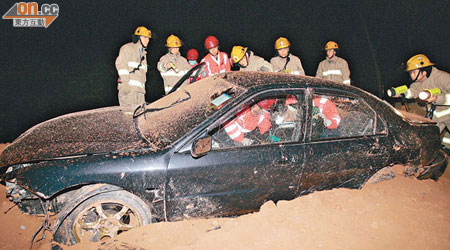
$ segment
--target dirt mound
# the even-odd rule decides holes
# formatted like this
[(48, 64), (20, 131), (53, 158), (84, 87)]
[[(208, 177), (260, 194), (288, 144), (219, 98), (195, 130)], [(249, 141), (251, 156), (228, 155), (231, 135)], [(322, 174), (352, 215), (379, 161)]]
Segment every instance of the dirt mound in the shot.
[(116, 247), (122, 249), (148, 249), (390, 249), (450, 249), (450, 218), (449, 214), (450, 202), (448, 195), (450, 188), (450, 176), (448, 172), (437, 182), (430, 180), (423, 181), (401, 176), (394, 179), (376, 184), (368, 184), (361, 190), (338, 189), (314, 193), (291, 201), (281, 201), (276, 204), (268, 202), (263, 205), (260, 212), (233, 218), (190, 220), (172, 223), (158, 223), (124, 233), (117, 238), (106, 243), (85, 243), (69, 249), (108, 249)]
[[(42, 225), (42, 218), (21, 213), (17, 206), (14, 206), (14, 203), (6, 199), (6, 190), (4, 186), (0, 184), (0, 249), (29, 249), (31, 240), (35, 232)], [(51, 234), (47, 233), (46, 235), (46, 239), (35, 243), (33, 249), (49, 249), (50, 247), (49, 239), (51, 239)], [(1, 153), (8, 144), (0, 144), (0, 153)], [(42, 235), (40, 233), (36, 239), (40, 239)]]

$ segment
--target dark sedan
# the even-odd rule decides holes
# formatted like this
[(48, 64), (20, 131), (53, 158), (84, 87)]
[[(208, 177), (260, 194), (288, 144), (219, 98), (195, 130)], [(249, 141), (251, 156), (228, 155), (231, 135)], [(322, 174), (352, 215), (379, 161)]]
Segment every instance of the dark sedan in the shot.
[(341, 187), (358, 189), (367, 182), (384, 178), (387, 169), (394, 164), (404, 164), (407, 174), (436, 179), (446, 170), (447, 158), (440, 150), (439, 130), (435, 122), (413, 114), (398, 111), (386, 102), (358, 88), (310, 77), (294, 76), (276, 73), (231, 72), (204, 79), (183, 87), (153, 103), (130, 108), (110, 107), (64, 115), (37, 125), (25, 132), (5, 149), (0, 158), (0, 178), (7, 187), (7, 195), (25, 212), (36, 214), (57, 213), (57, 219), (51, 228), (55, 240), (69, 244), (74, 244), (85, 238), (95, 241), (153, 222), (179, 220), (183, 218), (236, 215), (256, 211), (266, 201), (287, 200), (316, 191)]

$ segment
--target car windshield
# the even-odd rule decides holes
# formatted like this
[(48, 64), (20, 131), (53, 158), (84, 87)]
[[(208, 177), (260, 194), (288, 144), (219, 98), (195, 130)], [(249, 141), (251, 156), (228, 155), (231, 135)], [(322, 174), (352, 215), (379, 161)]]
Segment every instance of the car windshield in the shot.
[(186, 86), (150, 104), (140, 108), (139, 112), (135, 114), (138, 128), (143, 137), (154, 147), (160, 149), (167, 147), (212, 115), (224, 105), (236, 97), (243, 93), (246, 89), (220, 79), (214, 78), (209, 78)]

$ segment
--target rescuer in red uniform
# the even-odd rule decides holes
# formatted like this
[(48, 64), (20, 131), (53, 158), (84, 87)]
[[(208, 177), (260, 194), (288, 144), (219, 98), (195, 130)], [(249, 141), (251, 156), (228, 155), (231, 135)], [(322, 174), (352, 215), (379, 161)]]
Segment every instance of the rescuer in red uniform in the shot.
[(205, 40), (205, 48), (209, 53), (200, 61), (205, 63), (205, 66), (203, 68), (203, 72), (201, 76), (205, 77), (225, 72), (231, 71), (231, 63), (227, 54), (227, 53), (219, 51), (219, 43), (218, 39), (214, 36), (208, 36)]

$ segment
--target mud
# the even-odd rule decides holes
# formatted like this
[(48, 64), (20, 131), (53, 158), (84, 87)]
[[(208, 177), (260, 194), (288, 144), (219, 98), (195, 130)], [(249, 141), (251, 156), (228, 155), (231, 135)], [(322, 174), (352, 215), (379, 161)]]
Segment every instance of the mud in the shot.
[(63, 157), (96, 153), (102, 153), (115, 152), (123, 150), (139, 149), (148, 147), (137, 134), (131, 112), (132, 108), (127, 109), (120, 107), (109, 107), (68, 114), (44, 122), (34, 126), (25, 132), (19, 137), (5, 150), (0, 161), (0, 166), (12, 165), (16, 163), (41, 160), (57, 157)]

